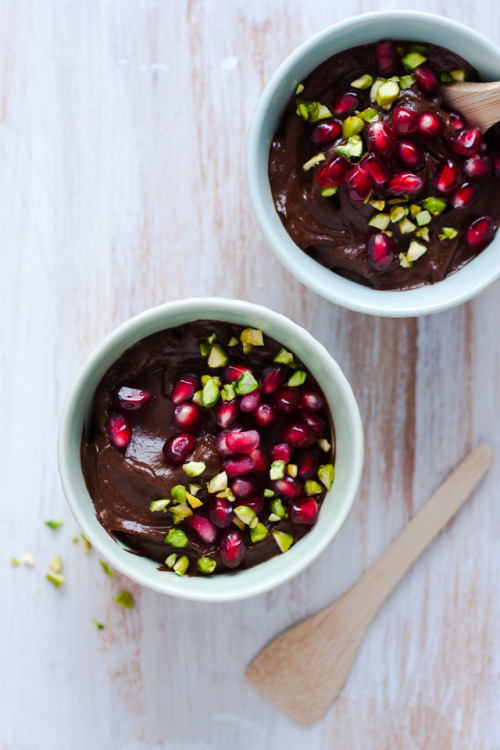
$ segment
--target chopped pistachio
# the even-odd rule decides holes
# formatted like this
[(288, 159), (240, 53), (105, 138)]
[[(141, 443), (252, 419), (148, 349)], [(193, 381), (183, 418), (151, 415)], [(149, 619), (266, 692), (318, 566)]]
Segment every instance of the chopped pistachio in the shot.
[(335, 475), (335, 467), (331, 464), (327, 464), (325, 465), (321, 465), (318, 470), (318, 477), (322, 483), (328, 490), (332, 487)]
[(367, 108), (360, 113), (360, 117), (361, 116), (365, 122), (372, 122), (377, 121), (381, 119), (381, 115), (374, 109), (370, 107), (371, 108)]
[(338, 190), (338, 186), (331, 186), (333, 187), (322, 188), (321, 191), (321, 196), (324, 197), (330, 197), (334, 196), (337, 192)]
[(190, 477), (196, 477), (201, 475), (206, 469), (206, 463), (202, 462), (191, 461), (184, 464), (182, 468), (186, 474)]
[(406, 269), (411, 268), (413, 264), (412, 263), (408, 261), (406, 254), (400, 252), (399, 257), (400, 265), (401, 267)]
[(373, 83), (373, 77), (368, 74), (364, 74), (357, 79), (351, 82), (351, 87), (362, 90), (369, 88)]
[(132, 609), (134, 606), (134, 602), (133, 595), (127, 591), (123, 591), (118, 594), (114, 597), (114, 601), (118, 603), (121, 606), (126, 609)]
[(389, 109), (394, 101), (400, 96), (400, 90), (399, 83), (393, 80), (385, 81), (381, 86), (378, 87), (376, 94), (376, 100), (380, 107), (384, 109)]
[(404, 218), (403, 220), (399, 222), (399, 227), (401, 234), (407, 234), (412, 232), (416, 230), (416, 225), (408, 219)]
[(465, 81), (465, 71), (462, 69), (456, 69), (449, 72), (453, 80), (456, 81), (461, 82)]
[(265, 489), (263, 495), (264, 493), (264, 497), (273, 497), (275, 496), (275, 492), (273, 490), (269, 489)]
[(282, 553), (286, 552), (292, 545), (294, 540), (292, 535), (281, 531), (273, 531), (272, 534), (279, 548)]
[(304, 485), (305, 493), (307, 497), (314, 495), (323, 493), (323, 487), (317, 482), (313, 480), (307, 480)]
[(186, 493), (186, 487), (182, 485), (175, 485), (171, 490), (171, 494), (177, 503), (183, 503), (185, 499)]
[(373, 189), (371, 189), (368, 195), (363, 202), (365, 205), (369, 203), (371, 196), (373, 192)]
[(23, 564), (31, 567), (35, 566), (35, 561), (33, 556), (29, 553), (23, 553), (20, 559)]
[(304, 85), (301, 83), (299, 83), (296, 88), (295, 93), (297, 95), (298, 95), (304, 91)]
[(424, 245), (420, 243), (413, 239), (410, 243), (406, 256), (408, 261), (412, 263), (426, 253), (428, 248)]
[(250, 533), (251, 541), (255, 543), (262, 540), (266, 537), (268, 533), (268, 529), (262, 523), (258, 522), (255, 527), (250, 529)]
[(79, 539), (77, 536), (75, 536), (72, 538), (72, 542), (74, 543), (78, 543)]
[(236, 498), (234, 494), (229, 487), (227, 488), (221, 492), (217, 493), (216, 497), (227, 499), (230, 503), (234, 502)]
[(346, 139), (359, 133), (363, 130), (364, 126), (364, 121), (359, 116), (353, 115), (345, 118), (342, 124), (342, 137)]
[(286, 511), (283, 504), (282, 500), (280, 498), (276, 498), (271, 501), (270, 506), (270, 511), (281, 519), (286, 517)]
[(207, 488), (209, 493), (216, 493), (221, 491), (227, 488), (228, 484), (228, 479), (227, 472), (223, 471), (213, 477), (207, 484)]
[(313, 123), (326, 119), (332, 116), (331, 111), (324, 105), (318, 102), (300, 100), (296, 100), (297, 106), (296, 113), (306, 121)]
[(439, 235), (439, 239), (442, 240), (449, 239), (453, 239), (458, 235), (458, 231), (454, 228), (448, 227), (443, 227), (441, 232)]
[(281, 460), (276, 460), (272, 462), (270, 469), (270, 476), (271, 480), (276, 480), (280, 479), (284, 477), (285, 469), (285, 461)]
[(200, 390), (195, 393), (195, 394), (192, 399), (192, 401), (195, 405), (202, 406), (202, 391)]
[(213, 376), (211, 375), (206, 374), (201, 376), (201, 382), (202, 386), (205, 386), (210, 380), (214, 380), (213, 381), (218, 388), (220, 388), (222, 384), (220, 378), (215, 375)]
[(429, 236), (429, 231), (428, 227), (422, 227), (415, 232), (416, 236), (422, 239), (427, 242), (429, 242), (430, 237)]
[(232, 336), (229, 341), (228, 344), (229, 347), (233, 347), (239, 344), (239, 340), (237, 337), (233, 336)]
[(427, 51), (427, 47), (425, 45), (415, 44), (417, 43), (412, 43), (409, 47), (409, 52), (417, 52), (425, 55)]
[(438, 215), (442, 213), (447, 206), (447, 200), (433, 196), (428, 196), (423, 202), (423, 208), (429, 212), (434, 215)]
[(385, 201), (383, 200), (372, 200), (368, 202), (370, 203), (369, 204), (373, 206), (376, 210), (381, 211), (385, 208)]
[(234, 510), (235, 515), (245, 524), (249, 525), (256, 517), (255, 512), (249, 507), (244, 505), (238, 505)]
[(205, 384), (201, 393), (201, 404), (205, 407), (211, 407), (215, 405), (219, 399), (220, 395), (220, 392), (215, 379), (210, 377)]
[(347, 144), (340, 144), (335, 148), (335, 152), (348, 158), (358, 157), (362, 155), (363, 151), (363, 141), (359, 135), (354, 135), (347, 139)]
[(382, 86), (385, 81), (384, 79), (378, 78), (377, 78), (371, 87), (370, 92), (370, 99), (373, 103), (374, 102), (376, 101), (378, 89)]
[(236, 396), (233, 385), (231, 384), (225, 384), (220, 392), (221, 397), (223, 401), (227, 402), (228, 401), (232, 401)]
[(202, 506), (203, 502), (198, 498), (196, 496), (189, 493), (186, 493), (186, 499), (190, 506), (194, 509)]
[(220, 344), (216, 343), (211, 347), (207, 362), (208, 367), (213, 368), (217, 368), (226, 366), (228, 362), (228, 355)]
[(294, 357), (292, 353), (287, 351), (284, 347), (281, 347), (277, 354), (274, 356), (273, 361), (277, 363), (285, 364), (286, 365), (290, 365), (294, 361)]
[(94, 619), (91, 620), (91, 621), (95, 626), (96, 628), (100, 630), (104, 629), (104, 625), (98, 621)]
[(396, 205), (404, 203), (407, 203), (408, 199), (408, 195), (402, 195), (402, 196), (395, 198), (389, 199), (387, 202), (388, 205)]
[(252, 344), (249, 344), (246, 343), (242, 344), (243, 353), (246, 355), (250, 354), (254, 347)]
[(201, 485), (197, 484), (189, 484), (189, 493), (194, 496), (196, 496), (198, 492), (202, 489)]
[(419, 205), (415, 204), (411, 204), (410, 207), (410, 211), (412, 218), (416, 218), (417, 214), (419, 214), (422, 210), (422, 209)]
[(332, 447), (329, 441), (325, 438), (322, 438), (318, 440), (318, 444), (321, 449), (325, 452), (329, 452), (330, 451)]
[(235, 392), (239, 395), (244, 395), (252, 392), (258, 388), (258, 382), (251, 373), (251, 372), (247, 370), (238, 378), (234, 385)]
[(302, 165), (303, 171), (309, 171), (312, 167), (316, 166), (325, 160), (325, 156), (323, 152), (319, 152)]
[(400, 88), (403, 90), (410, 89), (415, 82), (415, 77), (412, 73), (408, 75), (402, 76), (400, 78)]
[(268, 518), (269, 522), (278, 522), (281, 520), (279, 516), (273, 513), (271, 513)]
[(440, 81), (443, 83), (448, 83), (453, 82), (454, 79), (453, 78), (449, 73), (445, 72), (444, 72), (440, 74)]
[(162, 510), (167, 507), (170, 503), (170, 499), (157, 499), (159, 500), (155, 500), (150, 503), (150, 511), (154, 512)]
[(61, 573), (62, 569), (62, 559), (60, 556), (56, 556), (49, 561), (49, 567), (51, 571), (57, 574)]
[(63, 524), (63, 520), (57, 519), (58, 520), (53, 520), (45, 521), (46, 525), (53, 530), (57, 529)]
[(169, 568), (173, 568), (178, 556), (177, 553), (172, 553), (166, 558), (165, 563)]
[(20, 561), (16, 558), (11, 558), (11, 564), (14, 566), (18, 566), (20, 565)]
[(236, 516), (234, 516), (232, 522), (241, 530), (245, 529), (245, 525), (243, 521)]
[(99, 560), (100, 563), (105, 573), (109, 576), (114, 577), (115, 575), (114, 571), (111, 569), (107, 562), (103, 561), (104, 560)]
[(201, 342), (199, 346), (200, 350), (201, 356), (205, 358), (209, 355), (211, 347), (210, 344), (205, 341), (206, 342)]
[(298, 468), (296, 464), (288, 464), (286, 468), (286, 472), (288, 476), (294, 478), (296, 477), (298, 472)]
[(262, 330), (253, 328), (249, 328), (242, 330), (240, 335), (240, 339), (242, 343), (252, 344), (254, 346), (263, 346), (264, 342)]
[(408, 214), (408, 207), (401, 205), (396, 205), (391, 208), (390, 213), (390, 218), (393, 223), (397, 223), (403, 219), (405, 219)]
[(426, 210), (422, 210), (417, 214), (415, 218), (416, 222), (419, 227), (422, 226), (429, 224), (431, 220), (431, 214)]
[(174, 572), (180, 577), (184, 576), (187, 571), (189, 567), (189, 561), (188, 557), (184, 555), (179, 558), (176, 562), (173, 567)]
[(303, 385), (307, 377), (307, 372), (300, 370), (296, 370), (289, 379), (287, 385), (290, 387), (297, 387)]
[(368, 225), (376, 228), (382, 230), (386, 230), (390, 222), (390, 215), (383, 213), (378, 213), (371, 217), (369, 221), (368, 220)]
[(188, 539), (185, 533), (180, 529), (171, 529), (165, 538), (165, 542), (170, 545), (177, 548), (182, 548), (186, 547), (188, 543)]
[(192, 515), (192, 511), (186, 503), (180, 503), (182, 504), (172, 506), (169, 510), (173, 519), (175, 525), (179, 523), (186, 518)]
[(65, 581), (65, 576), (59, 573), (51, 572), (46, 575), (46, 579), (50, 581), (56, 588), (59, 588)]
[(203, 557), (198, 559), (197, 566), (200, 571), (205, 574), (212, 574), (216, 567), (216, 561), (209, 557)]
[(402, 63), (407, 69), (412, 70), (425, 62), (427, 58), (419, 52), (413, 51), (405, 55), (402, 59)]

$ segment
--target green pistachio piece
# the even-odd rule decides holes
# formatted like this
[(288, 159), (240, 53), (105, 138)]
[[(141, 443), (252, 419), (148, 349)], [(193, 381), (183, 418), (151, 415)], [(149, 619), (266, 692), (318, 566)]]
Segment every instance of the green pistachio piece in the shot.
[(201, 355), (204, 358), (208, 357), (211, 347), (209, 343), (205, 341), (201, 342), (199, 346)]
[(346, 139), (359, 133), (363, 130), (365, 122), (360, 117), (353, 115), (345, 118), (342, 124), (342, 137)]
[(209, 378), (205, 384), (201, 393), (201, 405), (207, 408), (214, 406), (218, 401), (220, 396), (220, 392), (216, 382), (214, 378)]
[(450, 71), (450, 76), (452, 77), (453, 81), (460, 82), (466, 81), (465, 80), (465, 71), (462, 69), (457, 69)]
[(173, 568), (174, 571), (178, 576), (183, 577), (187, 571), (189, 567), (189, 561), (188, 557), (184, 555), (179, 558), (174, 565)]
[(115, 573), (114, 572), (110, 567), (107, 562), (103, 561), (104, 560), (99, 560), (100, 563), (106, 575), (113, 577), (115, 577)]
[(301, 94), (304, 90), (304, 85), (301, 83), (299, 83), (296, 88), (295, 93), (297, 95)]
[(307, 377), (307, 372), (300, 370), (296, 370), (292, 375), (288, 381), (287, 385), (290, 387), (297, 387), (303, 385)]
[(258, 388), (258, 382), (254, 377), (249, 371), (245, 371), (237, 380), (234, 385), (234, 390), (237, 395), (244, 395), (252, 392)]
[(382, 230), (386, 230), (390, 222), (390, 215), (383, 213), (379, 213), (372, 216), (368, 222), (368, 225), (376, 228)]
[(351, 83), (351, 87), (362, 90), (369, 88), (373, 83), (373, 77), (368, 74), (364, 74)]
[(159, 500), (155, 500), (150, 503), (150, 511), (153, 512), (159, 511), (164, 509), (165, 508), (170, 504), (171, 500), (169, 499), (157, 499)]
[(419, 205), (415, 204), (411, 204), (410, 207), (410, 211), (412, 218), (416, 218), (417, 214), (419, 214), (422, 210), (422, 209)]
[(275, 514), (271, 513), (268, 518), (268, 521), (273, 523), (278, 522), (281, 520), (280, 517)]
[(72, 542), (74, 543), (78, 543), (79, 540), (77, 536), (76, 536), (72, 538)]
[(240, 505), (236, 507), (235, 506), (234, 511), (235, 515), (246, 525), (250, 525), (254, 520), (256, 516), (255, 512), (249, 507), (244, 505)]
[(231, 401), (235, 398), (236, 395), (232, 384), (225, 384), (220, 392), (221, 397), (224, 402)]
[(298, 472), (298, 468), (296, 464), (288, 464), (286, 468), (286, 472), (288, 476), (294, 478), (296, 477)]
[(408, 269), (412, 267), (413, 263), (409, 262), (406, 255), (407, 254), (401, 253), (399, 255), (400, 266), (403, 268)]
[(327, 490), (330, 490), (333, 484), (334, 479), (335, 475), (335, 467), (331, 464), (327, 464), (325, 465), (321, 465), (318, 470), (318, 477)]
[(172, 516), (175, 525), (176, 524), (181, 523), (184, 519), (192, 515), (192, 511), (190, 507), (184, 503), (180, 503), (182, 504), (172, 506), (169, 510)]
[(49, 567), (51, 571), (57, 574), (61, 573), (62, 569), (62, 558), (59, 556), (55, 556), (57, 557), (52, 558), (49, 563)]
[(178, 557), (177, 553), (172, 553), (166, 558), (165, 563), (169, 568), (173, 568), (174, 565)]
[(429, 224), (431, 220), (431, 214), (426, 210), (422, 210), (417, 214), (415, 218), (416, 222), (419, 227), (422, 226)]
[(310, 496), (323, 493), (323, 487), (317, 482), (313, 480), (307, 480), (304, 485), (305, 491), (306, 496)]
[(239, 344), (239, 339), (234, 336), (232, 336), (229, 341), (228, 343), (228, 347), (232, 347), (231, 348)]
[(440, 81), (443, 83), (448, 83), (453, 82), (454, 79), (453, 78), (449, 73), (444, 72), (440, 74)]
[(281, 347), (277, 354), (274, 356), (273, 361), (277, 363), (288, 365), (292, 364), (294, 360), (294, 357), (292, 353), (287, 351), (285, 348)]
[(56, 588), (58, 588), (65, 582), (65, 578), (64, 575), (52, 572), (46, 575), (46, 579), (52, 583)]
[(230, 488), (227, 488), (221, 492), (217, 493), (217, 497), (227, 499), (230, 503), (234, 502), (236, 498), (234, 494), (231, 490)]
[(220, 344), (216, 343), (211, 347), (207, 362), (208, 367), (213, 368), (218, 368), (223, 367), (227, 365), (229, 359), (227, 354), (223, 348)]
[(20, 559), (23, 564), (31, 567), (35, 566), (35, 561), (33, 556), (29, 553), (23, 553)]
[(405, 219), (408, 214), (408, 208), (402, 205), (398, 205), (392, 207), (390, 211), (390, 218), (393, 223), (397, 223), (403, 219)]
[(272, 531), (272, 534), (281, 552), (284, 553), (292, 546), (294, 540), (292, 535), (281, 531)]
[(201, 475), (206, 469), (206, 464), (203, 462), (198, 462), (192, 461), (183, 465), (183, 469), (186, 474), (190, 477), (196, 477)]
[(225, 471), (223, 471), (213, 477), (207, 484), (207, 488), (209, 493), (215, 493), (220, 492), (226, 489), (228, 485), (228, 477)]
[(412, 43), (409, 47), (409, 52), (417, 52), (421, 54), (425, 55), (427, 51), (427, 47), (423, 45)]
[(335, 148), (335, 152), (348, 158), (358, 157), (362, 155), (363, 151), (363, 141), (359, 135), (353, 135), (348, 139), (346, 144), (340, 144)]
[(95, 626), (96, 628), (100, 630), (104, 629), (104, 625), (98, 621), (94, 619), (91, 620), (91, 621)]
[(385, 81), (385, 79), (377, 78), (374, 82), (370, 90), (370, 99), (373, 103), (374, 102), (376, 101), (378, 89), (382, 86)]
[(188, 543), (188, 539), (185, 533), (180, 529), (172, 529), (165, 538), (165, 542), (170, 545), (177, 548), (182, 548), (186, 547)]
[(205, 574), (212, 574), (216, 567), (216, 561), (209, 557), (203, 557), (197, 560), (197, 566), (199, 571)]
[(373, 206), (376, 210), (381, 211), (385, 208), (385, 201), (383, 200), (372, 200), (368, 202), (370, 203), (369, 204)]
[(413, 239), (410, 243), (406, 256), (407, 260), (412, 263), (422, 256), (426, 253), (428, 248), (424, 245), (420, 243)]
[(413, 51), (405, 55), (402, 59), (402, 63), (407, 69), (412, 70), (425, 62), (427, 58), (419, 52)]
[(420, 229), (419, 229), (415, 232), (416, 236), (424, 240), (424, 241), (429, 242), (430, 238), (429, 235), (429, 231), (428, 227), (424, 227)]
[(338, 190), (338, 186), (331, 186), (333, 187), (323, 188), (321, 189), (321, 193), (322, 197), (330, 197), (334, 196), (337, 192)]
[(198, 484), (190, 484), (189, 487), (189, 493), (194, 496), (198, 495), (196, 494), (203, 488)]
[(412, 232), (416, 230), (416, 225), (408, 219), (404, 217), (404, 219), (400, 221), (398, 226), (399, 226), (401, 234), (407, 234)]
[(408, 195), (404, 195), (399, 197), (390, 199), (387, 202), (388, 205), (397, 205), (405, 203), (407, 203), (408, 199)]
[(304, 163), (302, 167), (303, 171), (309, 171), (312, 167), (316, 166), (325, 160), (325, 156), (321, 151), (319, 153), (310, 158), (306, 163)]
[(276, 460), (272, 462), (270, 469), (270, 480), (276, 480), (280, 479), (284, 477), (285, 469), (285, 465), (286, 467), (285, 461), (281, 460)]
[(183, 503), (185, 499), (186, 493), (186, 487), (182, 485), (175, 485), (171, 490), (171, 494), (177, 503)]
[(277, 516), (281, 519), (286, 517), (286, 511), (283, 504), (282, 500), (278, 498), (274, 498), (270, 503), (270, 509), (273, 514)]
[(63, 524), (63, 520), (57, 519), (59, 520), (53, 520), (45, 521), (46, 525), (53, 530), (57, 529)]
[(440, 240), (449, 239), (453, 239), (458, 235), (458, 231), (454, 228), (448, 227), (443, 227), (441, 233), (439, 234), (439, 238)]
[(296, 113), (306, 121), (312, 123), (314, 123), (333, 116), (331, 111), (324, 105), (318, 102), (301, 100), (297, 99), (296, 101), (297, 107)]
[(394, 101), (400, 96), (400, 90), (399, 83), (395, 81), (390, 80), (385, 82), (377, 89), (376, 96), (376, 100), (380, 107), (385, 109), (389, 109)]
[(412, 73), (408, 75), (402, 76), (400, 78), (400, 87), (403, 91), (404, 90), (411, 88), (415, 82), (415, 77)]
[(429, 211), (433, 215), (439, 215), (444, 211), (447, 206), (447, 200), (433, 196), (428, 196), (423, 202), (423, 209)]
[(380, 120), (381, 116), (375, 109), (371, 108), (367, 108), (361, 112), (360, 111), (360, 115), (365, 122), (372, 122)]
[(194, 495), (190, 493), (186, 493), (186, 499), (189, 504), (192, 508), (197, 508), (203, 505), (203, 502)]
[(268, 533), (268, 529), (263, 524), (259, 522), (255, 527), (250, 529), (250, 535), (252, 543), (255, 543), (262, 540), (266, 537)]
[(330, 451), (332, 446), (331, 445), (329, 441), (325, 438), (322, 438), (318, 440), (318, 444), (321, 449), (325, 452), (329, 452)]
[(11, 558), (11, 564), (14, 566), (18, 566), (20, 565), (20, 561), (16, 558)]
[(275, 496), (275, 492), (273, 490), (269, 489), (265, 489), (263, 494), (265, 498), (266, 497), (273, 497)]

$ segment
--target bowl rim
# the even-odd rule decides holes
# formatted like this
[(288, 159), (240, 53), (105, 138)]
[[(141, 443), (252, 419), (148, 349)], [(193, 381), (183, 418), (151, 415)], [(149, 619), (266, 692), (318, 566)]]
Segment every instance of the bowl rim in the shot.
[[(285, 316), (261, 305), (234, 299), (196, 297), (166, 303), (147, 310), (127, 320), (109, 333), (91, 352), (79, 370), (66, 397), (60, 419), (57, 447), (59, 472), (63, 489), (73, 516), (90, 542), (113, 567), (137, 583), (160, 593), (191, 600), (220, 602), (244, 599), (270, 590), (296, 576), (306, 568), (324, 551), (341, 529), (354, 504), (360, 484), (364, 457), (363, 429), (358, 406), (351, 387), (340, 367), (323, 345), (306, 330)], [(240, 572), (247, 575), (238, 588), (226, 591), (218, 584), (219, 591), (211, 592), (208, 585), (202, 591), (190, 589), (189, 582), (197, 578), (181, 578), (172, 575), (156, 576), (138, 569), (135, 561), (147, 559), (127, 553), (124, 547), (106, 535), (106, 543), (94, 534), (92, 519), (96, 515), (85, 511), (85, 503), (93, 504), (87, 489), (83, 501), (77, 484), (81, 484), (82, 475), (71, 468), (72, 451), (69, 436), (75, 421), (75, 409), (88, 381), (98, 372), (102, 375), (119, 354), (108, 355), (113, 347), (133, 335), (135, 341), (169, 327), (169, 315), (185, 315), (185, 322), (206, 317), (216, 310), (229, 317), (223, 319), (231, 320), (231, 313), (258, 316), (271, 326), (276, 324), (289, 330), (309, 348), (311, 357), (317, 357), (334, 380), (342, 396), (341, 401), (348, 417), (353, 438), (352, 462), (344, 493), (348, 500), (343, 502), (336, 518), (330, 529), (325, 528), (318, 543), (307, 545), (308, 533), (301, 541), (301, 557), (291, 556), (287, 571), (273, 575), (269, 564), (280, 556)], [(222, 578), (222, 574), (212, 579), (202, 578), (207, 583)], [(134, 342), (123, 344), (122, 352)], [(151, 326), (148, 332), (143, 331), (144, 324)], [(229, 574), (234, 582), (236, 574)], [(320, 527), (319, 521), (313, 529)]]
[[(457, 21), (436, 14), (410, 10), (388, 10), (356, 15), (326, 27), (306, 40), (288, 55), (268, 81), (258, 101), (248, 131), (246, 153), (246, 184), (254, 214), (267, 242), (280, 261), (298, 280), (323, 297), (350, 310), (383, 317), (413, 317), (446, 310), (470, 299), (500, 278), (500, 251), (493, 252), (493, 245), (500, 244), (500, 230), (492, 243), (465, 266), (436, 284), (403, 291), (376, 290), (339, 276), (305, 254), (291, 239), (276, 213), (267, 177), (267, 166), (260, 163), (259, 154), (266, 115), (279, 88), (301, 61), (318, 45), (347, 31), (387, 19), (409, 23), (428, 23), (441, 28), (447, 33), (458, 32), (488, 52), (498, 63), (500, 76), (500, 48), (477, 31)], [(267, 179), (265, 193), (259, 188), (264, 168)]]

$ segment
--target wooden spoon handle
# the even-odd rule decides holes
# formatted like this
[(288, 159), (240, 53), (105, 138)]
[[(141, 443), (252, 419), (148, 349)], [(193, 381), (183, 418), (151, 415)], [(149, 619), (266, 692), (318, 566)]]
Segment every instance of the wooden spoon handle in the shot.
[(362, 597), (364, 614), (367, 618), (365, 625), (370, 621), (380, 606), (423, 551), (470, 496), (490, 467), (493, 457), (493, 452), (490, 446), (483, 444), (469, 454), (443, 483), (422, 508), (412, 519), (396, 539), (369, 570), (361, 578), (349, 593), (356, 589), (356, 593)]

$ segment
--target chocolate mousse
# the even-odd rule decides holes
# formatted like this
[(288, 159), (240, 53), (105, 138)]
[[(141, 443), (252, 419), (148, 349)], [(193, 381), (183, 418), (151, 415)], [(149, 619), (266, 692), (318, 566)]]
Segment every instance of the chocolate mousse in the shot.
[(222, 322), (198, 321), (158, 332), (131, 346), (108, 370), (95, 391), (91, 422), (84, 427), (81, 448), (82, 471), (99, 520), (106, 530), (133, 552), (148, 557), (180, 575), (210, 575), (254, 566), (288, 550), (316, 523), (323, 499), (334, 480), (334, 432), (324, 395), (306, 366), (292, 353), (259, 330)]
[(471, 261), (493, 238), (500, 222), (500, 157), (495, 155), (499, 142), (497, 126), (486, 137), (458, 112), (448, 111), (442, 99), (443, 87), (458, 81), (478, 81), (477, 71), (458, 55), (437, 45), (388, 40), (339, 52), (313, 71), (292, 96), (270, 147), (269, 178), (276, 209), (289, 235), (301, 249), (324, 266), (349, 279), (382, 290), (405, 290), (439, 281)]

